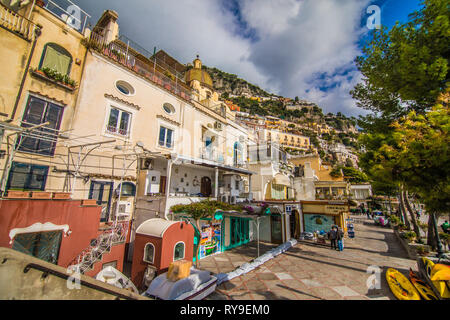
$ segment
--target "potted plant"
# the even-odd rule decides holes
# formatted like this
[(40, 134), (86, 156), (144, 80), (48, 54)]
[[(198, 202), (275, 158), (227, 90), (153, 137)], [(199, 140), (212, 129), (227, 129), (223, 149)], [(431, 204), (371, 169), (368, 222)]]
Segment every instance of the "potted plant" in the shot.
[(41, 0), (36, 0), (36, 5), (40, 7), (44, 7), (46, 5), (45, 1)]
[(404, 230), (408, 229), (407, 228), (407, 227), (403, 222), (399, 222), (397, 226), (397, 229), (401, 231)]
[(428, 255), (430, 251), (428, 246), (418, 246), (416, 249), (418, 255), (422, 256), (426, 256)]
[(401, 223), (400, 218), (394, 215), (390, 215), (392, 216), (389, 216), (389, 221), (391, 225), (395, 227), (400, 225), (399, 224)]
[(402, 232), (401, 237), (409, 242), (412, 242), (416, 240), (417, 238), (417, 236), (415, 232), (413, 231), (408, 231), (403, 233)]

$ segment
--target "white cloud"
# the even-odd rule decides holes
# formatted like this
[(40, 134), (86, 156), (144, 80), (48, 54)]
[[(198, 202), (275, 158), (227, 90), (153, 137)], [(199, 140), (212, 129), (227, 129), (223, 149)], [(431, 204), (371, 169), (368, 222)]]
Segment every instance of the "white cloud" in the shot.
[[(145, 0), (111, 1), (101, 0), (95, 1), (79, 0), (80, 7), (96, 11), (97, 19), (103, 10), (112, 9), (118, 12), (121, 32), (152, 52), (154, 46), (163, 49), (183, 63), (192, 61), (198, 53), (206, 65), (216, 67), (239, 76), (271, 92), (290, 97), (298, 96), (314, 101), (324, 108), (324, 112), (335, 112), (339, 111), (349, 114), (361, 113), (361, 109), (356, 109), (348, 93), (357, 82), (358, 73), (352, 64), (355, 57), (359, 54), (357, 43), (361, 33), (361, 16), (365, 11), (370, 0), (237, 0), (240, 6), (241, 19), (247, 24), (248, 28), (256, 32), (257, 40), (237, 34), (236, 19), (232, 12), (225, 10), (220, 0), (155, 0), (150, 3)], [(320, 88), (335, 83), (333, 89), (321, 92)], [(340, 75), (345, 68), (350, 68), (349, 73), (344, 76)], [(325, 73), (329, 76), (322, 79), (318, 76)]]

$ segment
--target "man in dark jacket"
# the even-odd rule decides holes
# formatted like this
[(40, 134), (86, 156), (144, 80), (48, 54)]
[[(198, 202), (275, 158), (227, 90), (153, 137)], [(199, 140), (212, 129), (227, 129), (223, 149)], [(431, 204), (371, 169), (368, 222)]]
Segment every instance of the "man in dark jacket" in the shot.
[(330, 231), (329, 230), (328, 236), (331, 242), (331, 249), (333, 249), (338, 250), (337, 245), (338, 231), (334, 225)]

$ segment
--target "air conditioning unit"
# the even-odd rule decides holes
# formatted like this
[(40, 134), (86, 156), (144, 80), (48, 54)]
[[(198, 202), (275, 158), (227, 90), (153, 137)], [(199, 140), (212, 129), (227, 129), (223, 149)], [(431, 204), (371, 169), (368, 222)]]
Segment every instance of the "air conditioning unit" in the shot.
[(152, 170), (153, 168), (153, 159), (149, 158), (143, 158), (139, 159), (141, 160), (140, 166), (141, 170)]
[(120, 214), (125, 214), (130, 215), (131, 213), (131, 202), (125, 201), (119, 201), (119, 205), (118, 212)]
[(222, 123), (217, 121), (214, 123), (214, 126), (215, 130), (220, 131), (222, 131)]
[[(126, 221), (130, 220), (131, 214), (131, 208), (132, 204), (130, 202), (124, 201), (119, 201), (118, 205), (117, 220), (120, 221)], [(116, 220), (116, 214), (117, 204), (116, 202), (112, 208), (112, 210), (111, 214), (112, 220)]]

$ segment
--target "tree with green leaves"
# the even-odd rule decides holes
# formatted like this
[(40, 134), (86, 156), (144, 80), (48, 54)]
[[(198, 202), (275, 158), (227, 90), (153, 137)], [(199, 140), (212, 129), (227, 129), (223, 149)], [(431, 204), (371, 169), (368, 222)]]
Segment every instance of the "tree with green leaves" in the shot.
[[(446, 131), (445, 126), (441, 122), (446, 123), (448, 104), (432, 109), (440, 95), (444, 94), (448, 88), (449, 80), (450, 34), (450, 6), (448, 0), (423, 0), (422, 9), (410, 15), (410, 20), (405, 24), (397, 24), (390, 30), (374, 31), (373, 38), (363, 49), (363, 55), (357, 58), (356, 63), (363, 76), (363, 80), (351, 92), (359, 107), (372, 111), (369, 115), (360, 118), (359, 125), (367, 132), (359, 139), (365, 151), (360, 158), (360, 165), (373, 181), (392, 185), (399, 189), (403, 187), (417, 195), (431, 213), (430, 220), (441, 211), (435, 207), (447, 203), (433, 196), (439, 183), (435, 187), (429, 184), (429, 178), (446, 177), (445, 167), (448, 155), (442, 144), (444, 138), (438, 134)], [(409, 123), (414, 123), (418, 127), (410, 127), (405, 131)], [(440, 127), (430, 127), (431, 123), (435, 125), (441, 123)], [(422, 135), (426, 135), (427, 139), (416, 139)], [(440, 154), (434, 154), (431, 150), (440, 150)], [(401, 200), (408, 201), (408, 197), (401, 196)], [(431, 136), (437, 139), (426, 140)], [(448, 180), (441, 183), (448, 184)]]
[[(241, 206), (233, 205), (217, 201), (211, 200), (205, 200), (200, 202), (196, 202), (184, 205), (174, 205), (169, 209), (175, 214), (181, 214), (194, 220), (197, 229), (200, 233), (201, 231), (200, 221), (206, 219), (213, 219), (215, 215), (218, 211), (233, 211), (242, 212), (243, 210)], [(199, 249), (199, 245), (197, 245), (195, 253), (195, 257), (198, 257)], [(196, 259), (196, 267), (198, 267), (198, 259)]]

